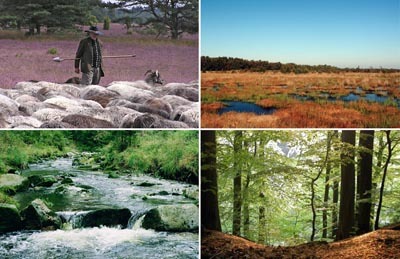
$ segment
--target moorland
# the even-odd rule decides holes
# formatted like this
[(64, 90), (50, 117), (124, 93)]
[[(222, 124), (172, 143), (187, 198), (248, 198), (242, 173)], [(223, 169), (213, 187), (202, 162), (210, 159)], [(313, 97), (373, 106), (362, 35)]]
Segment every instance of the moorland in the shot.
[[(400, 114), (400, 71), (379, 69), (326, 69), (326, 71), (315, 69), (309, 69), (309, 66), (299, 66), (306, 71), (287, 70), (288, 66), (279, 64), (278, 69), (269, 70), (251, 69), (236, 69), (220, 71), (212, 71), (203, 68), (205, 63), (202, 58), (201, 88), (202, 92), (202, 128), (304, 128), (308, 127), (317, 128), (375, 128), (386, 127), (391, 128), (400, 126), (399, 118)], [(266, 110), (265, 114), (257, 114), (244, 110), (223, 112), (223, 108), (230, 105), (231, 101), (250, 103), (255, 104)]]

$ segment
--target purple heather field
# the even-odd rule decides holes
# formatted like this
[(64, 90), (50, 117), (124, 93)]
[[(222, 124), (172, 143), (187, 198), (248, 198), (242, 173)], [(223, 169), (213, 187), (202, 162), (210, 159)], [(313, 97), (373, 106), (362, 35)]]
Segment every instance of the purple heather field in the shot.
[[(158, 69), (163, 79), (167, 82), (180, 82), (185, 83), (198, 79), (198, 35), (185, 35), (182, 39), (175, 41), (168, 39), (156, 39), (152, 36), (144, 36), (136, 34), (127, 35), (122, 25), (113, 24), (110, 31), (104, 31), (104, 35), (100, 37), (104, 43), (103, 55), (137, 54), (135, 58), (115, 59), (104, 59), (104, 65), (105, 75), (100, 84), (105, 86), (113, 81), (132, 81), (144, 79), (145, 72), (149, 69)], [(76, 37), (58, 39), (47, 36), (20, 40), (6, 39), (0, 39), (0, 88), (12, 88), (17, 82), (33, 80), (54, 82), (61, 83), (72, 77), (77, 76), (74, 72), (73, 60), (56, 63), (51, 60), (58, 55), (62, 58), (69, 57), (74, 57), (79, 41)], [(47, 52), (54, 47), (58, 53), (53, 55)], [(86, 35), (82, 32), (82, 38)]]

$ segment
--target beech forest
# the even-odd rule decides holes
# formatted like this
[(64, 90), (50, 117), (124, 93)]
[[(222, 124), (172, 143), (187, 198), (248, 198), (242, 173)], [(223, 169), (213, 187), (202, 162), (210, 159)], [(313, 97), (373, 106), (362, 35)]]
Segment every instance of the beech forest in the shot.
[[(400, 131), (351, 130), (306, 131), (238, 131), (202, 131), (202, 212), (202, 252), (204, 258), (212, 257), (217, 258), (226, 256), (239, 257), (249, 255), (256, 257), (288, 255), (287, 252), (274, 250), (275, 254), (267, 253), (268, 247), (291, 247), (303, 244), (319, 244), (324, 246), (349, 238), (362, 235), (383, 228), (390, 228), (400, 222)], [(218, 240), (226, 242), (229, 238), (233, 247), (221, 246), (217, 247)], [(254, 255), (248, 251), (249, 247), (258, 252)], [(302, 248), (303, 257), (307, 253), (307, 249)], [(314, 251), (311, 255), (322, 256)], [(245, 246), (239, 246), (248, 242), (252, 242)], [(236, 240), (236, 236), (244, 238)]]

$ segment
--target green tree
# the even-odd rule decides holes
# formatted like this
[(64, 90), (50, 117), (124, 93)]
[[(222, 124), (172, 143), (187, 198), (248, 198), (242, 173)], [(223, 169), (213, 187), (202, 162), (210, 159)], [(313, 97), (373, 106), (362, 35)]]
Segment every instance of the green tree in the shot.
[(151, 24), (156, 26), (157, 28), (164, 27), (166, 31), (168, 31), (172, 39), (178, 39), (184, 32), (193, 33), (198, 33), (198, 20), (199, 0), (120, 0), (108, 5), (110, 7), (128, 8), (141, 6), (143, 8), (143, 12), (150, 14), (150, 17), (140, 25), (145, 26)]
[(108, 16), (104, 18), (104, 22), (103, 27), (104, 30), (108, 30), (110, 29), (110, 25), (111, 21), (110, 16), (109, 18)]
[(59, 29), (73, 28), (77, 24), (87, 24), (91, 9), (100, 4), (100, 0), (86, 0), (82, 1), (74, 0), (33, 0), (28, 2), (24, 0), (5, 0), (0, 11), (14, 17), (18, 28), (25, 26), (28, 27), (30, 34), (34, 34), (35, 30), (37, 34), (41, 34), (41, 28), (45, 26), (48, 32), (53, 32)]

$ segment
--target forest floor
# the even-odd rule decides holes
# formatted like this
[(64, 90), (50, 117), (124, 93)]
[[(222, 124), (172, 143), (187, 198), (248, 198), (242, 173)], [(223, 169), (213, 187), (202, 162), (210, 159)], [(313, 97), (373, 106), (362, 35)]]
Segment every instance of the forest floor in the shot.
[(203, 258), (386, 258), (400, 258), (400, 230), (381, 229), (376, 231), (359, 236), (332, 243), (322, 242), (313, 242), (291, 247), (277, 247), (261, 245), (250, 241), (243, 238), (215, 231), (206, 231), (202, 233), (201, 253)]

